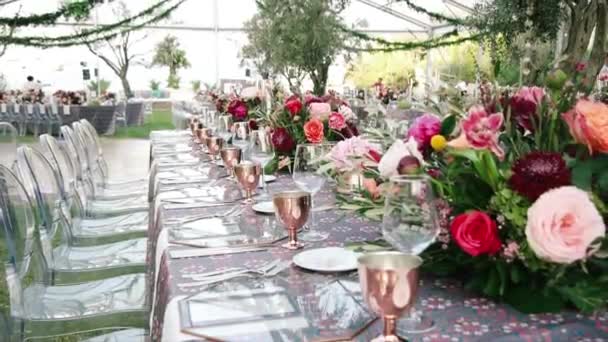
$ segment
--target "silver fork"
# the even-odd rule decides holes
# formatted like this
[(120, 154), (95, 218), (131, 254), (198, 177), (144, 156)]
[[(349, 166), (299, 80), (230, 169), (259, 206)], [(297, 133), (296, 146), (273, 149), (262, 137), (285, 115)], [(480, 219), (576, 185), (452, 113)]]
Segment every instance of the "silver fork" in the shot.
[(212, 271), (203, 273), (191, 274), (182, 276), (186, 278), (198, 279), (217, 276), (221, 276), (234, 273), (235, 272), (254, 272), (261, 271), (272, 268), (278, 265), (282, 261), (278, 259), (272, 261), (257, 268), (235, 267), (217, 271)]
[(253, 272), (245, 271), (239, 272), (235, 272), (231, 274), (226, 275), (217, 277), (203, 281), (188, 283), (178, 284), (178, 286), (183, 288), (196, 287), (208, 285), (233, 279), (237, 277), (248, 276), (252, 273), (261, 275), (263, 277), (272, 277), (277, 275), (281, 272), (291, 266), (291, 261), (284, 261), (279, 263), (273, 267), (267, 269), (261, 270), (254, 270)]

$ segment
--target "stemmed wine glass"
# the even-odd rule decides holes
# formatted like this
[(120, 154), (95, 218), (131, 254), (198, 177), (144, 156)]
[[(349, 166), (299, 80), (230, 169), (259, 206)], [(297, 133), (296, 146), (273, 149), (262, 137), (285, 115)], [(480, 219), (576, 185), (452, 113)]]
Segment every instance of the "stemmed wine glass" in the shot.
[(260, 197), (265, 199), (269, 198), (266, 182), (265, 172), (265, 168), (274, 158), (274, 148), (271, 141), (271, 137), (268, 131), (264, 127), (260, 127), (259, 129), (251, 132), (250, 146), (251, 146), (250, 156), (252, 161), (260, 164), (262, 168), (262, 183), (263, 191)]
[[(386, 195), (382, 227), (384, 238), (396, 249), (408, 255), (418, 255), (434, 242), (440, 230), (435, 204), (435, 199), (432, 188), (430, 177), (426, 175), (400, 175), (391, 178), (388, 190)], [(399, 330), (408, 333), (421, 333), (433, 329), (435, 323), (429, 318), (413, 312), (410, 317), (399, 321), (398, 326)]]
[(331, 150), (332, 145), (328, 144), (299, 144), (296, 149), (293, 171), (293, 179), (296, 184), (301, 190), (311, 193), (311, 218), (310, 229), (301, 235), (301, 240), (312, 242), (325, 240), (330, 235), (326, 232), (321, 232), (315, 229), (314, 204), (314, 196), (323, 186), (326, 180), (326, 176), (320, 173), (322, 162)]
[(249, 145), (250, 141), (249, 142), (250, 131), (249, 126), (247, 122), (237, 122), (233, 124), (232, 133), (232, 144), (240, 148), (242, 152), (241, 158), (244, 159), (248, 152)]
[(226, 145), (230, 139), (231, 137), (232, 139), (232, 131), (231, 131), (233, 123), (232, 115), (222, 115), (219, 117), (219, 121), (217, 127), (216, 134), (222, 138), (224, 141)]

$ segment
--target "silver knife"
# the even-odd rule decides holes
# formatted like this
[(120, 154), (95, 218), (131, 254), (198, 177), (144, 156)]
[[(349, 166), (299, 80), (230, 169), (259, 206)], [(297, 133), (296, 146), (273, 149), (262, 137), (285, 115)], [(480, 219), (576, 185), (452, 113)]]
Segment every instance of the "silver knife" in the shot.
[(252, 247), (246, 248), (225, 248), (208, 250), (204, 250), (199, 248), (195, 249), (179, 250), (175, 250), (169, 251), (171, 259), (176, 259), (196, 257), (202, 257), (218, 255), (232, 254), (236, 254), (252, 252), (257, 252), (266, 251), (270, 248)]

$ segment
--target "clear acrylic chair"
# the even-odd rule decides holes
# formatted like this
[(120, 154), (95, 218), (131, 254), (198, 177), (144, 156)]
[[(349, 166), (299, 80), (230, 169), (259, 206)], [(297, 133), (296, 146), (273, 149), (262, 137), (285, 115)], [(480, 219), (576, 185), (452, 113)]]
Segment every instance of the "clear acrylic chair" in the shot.
[(13, 166), (16, 160), (17, 145), (17, 141), (18, 131), (14, 126), (7, 122), (0, 122), (0, 164), (4, 165), (10, 168)]
[[(63, 144), (63, 149), (54, 137), (47, 135), (41, 135), (39, 140), (42, 150), (49, 161), (55, 173), (59, 175), (59, 186), (62, 196), (69, 207), (78, 209), (76, 216), (82, 216), (81, 225), (86, 226), (96, 226), (98, 221), (104, 225), (107, 221), (113, 224), (124, 223), (136, 224), (143, 228), (148, 225), (148, 215), (146, 211), (137, 211), (132, 213), (120, 215), (114, 215), (104, 219), (96, 218), (87, 219), (86, 216), (87, 209), (99, 202), (103, 204), (114, 201), (104, 201), (90, 200), (91, 187), (90, 182), (81, 182), (82, 175), (78, 176), (79, 169), (74, 158), (70, 158), (67, 152), (71, 146), (70, 144)], [(120, 200), (123, 205), (129, 205), (123, 202), (127, 200)], [(129, 209), (126, 207), (118, 210)]]
[(89, 167), (93, 167), (90, 165), (95, 162), (95, 167), (100, 167), (100, 172), (99, 173), (102, 177), (101, 181), (106, 189), (121, 188), (127, 187), (132, 188), (139, 188), (147, 186), (147, 178), (125, 179), (110, 179), (109, 176), (108, 165), (104, 157), (103, 152), (97, 131), (95, 129), (86, 119), (81, 119), (80, 122), (73, 123), (74, 130), (77, 135), (85, 145), (86, 151), (89, 157)]
[[(82, 195), (83, 189), (76, 183), (73, 200), (69, 203), (69, 195), (61, 193), (63, 188), (60, 184), (61, 176), (55, 172), (51, 164), (39, 151), (27, 146), (18, 147), (17, 162), (19, 174), (30, 196), (35, 199), (43, 223), (49, 232), (49, 236), (63, 238), (65, 243), (71, 246), (90, 246), (118, 242), (146, 236), (148, 225), (148, 217), (147, 212), (97, 219), (83, 219)], [(61, 229), (63, 233), (57, 234), (56, 229)], [(86, 195), (84, 202), (86, 206)]]
[[(125, 333), (126, 328), (140, 328), (146, 326), (145, 279), (144, 274), (130, 274), (107, 279), (70, 285), (53, 285), (50, 272), (47, 267), (38, 237), (35, 220), (29, 206), (30, 198), (15, 176), (7, 167), (0, 165), (0, 287), (0, 340), (9, 342), (18, 341), (57, 341), (64, 337), (77, 340), (110, 333), (105, 338), (122, 334), (126, 337), (136, 338), (135, 334)], [(137, 329), (138, 336), (145, 336), (144, 329)]]
[[(89, 166), (89, 158), (84, 148), (84, 143), (75, 135), (73, 130), (67, 126), (62, 126), (61, 130), (68, 153), (78, 167), (76, 168), (78, 180), (84, 184), (86, 192), (82, 193), (82, 196), (86, 216), (95, 217), (107, 217), (137, 212), (147, 212), (149, 208), (147, 193), (143, 192), (134, 192), (128, 196), (104, 197), (102, 192), (99, 196), (96, 194), (100, 192), (99, 183), (94, 180), (97, 179)], [(95, 172), (99, 171), (98, 167)]]

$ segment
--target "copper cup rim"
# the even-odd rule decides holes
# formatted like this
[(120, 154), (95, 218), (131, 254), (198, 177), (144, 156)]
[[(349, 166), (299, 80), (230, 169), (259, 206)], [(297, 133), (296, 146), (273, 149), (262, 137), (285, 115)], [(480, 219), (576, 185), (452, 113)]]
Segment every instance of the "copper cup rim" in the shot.
[(235, 165), (234, 166), (235, 170), (241, 170), (252, 169), (261, 168), (261, 165), (258, 163), (253, 162), (249, 161), (243, 161)]
[(221, 150), (221, 152), (228, 152), (234, 151), (238, 151), (242, 150), (238, 147), (230, 146), (228, 147), (223, 147)]
[(205, 138), (209, 140), (209, 141), (217, 144), (220, 140), (221, 141), (223, 142), (223, 138), (221, 137), (215, 136), (212, 136)]
[(309, 197), (311, 196), (309, 192), (302, 191), (298, 190), (288, 190), (290, 191), (285, 191), (277, 192), (273, 194), (273, 201), (276, 199), (296, 199), (304, 197)]
[(382, 252), (373, 252), (365, 254), (357, 258), (358, 265), (367, 269), (387, 271), (392, 270), (413, 270), (418, 268), (422, 265), (423, 261), (419, 256), (393, 251), (386, 251)]

